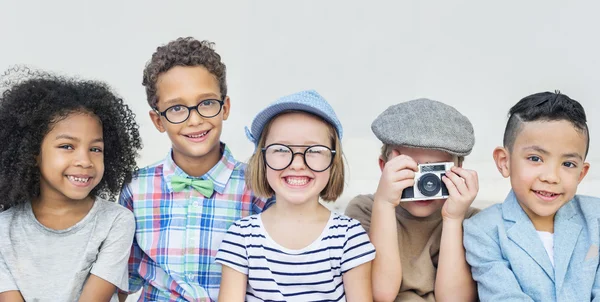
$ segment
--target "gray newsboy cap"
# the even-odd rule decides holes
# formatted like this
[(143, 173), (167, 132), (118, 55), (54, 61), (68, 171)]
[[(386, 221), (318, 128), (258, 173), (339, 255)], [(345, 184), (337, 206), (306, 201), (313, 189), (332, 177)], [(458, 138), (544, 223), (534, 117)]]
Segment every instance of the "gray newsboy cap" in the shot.
[(457, 156), (465, 156), (471, 153), (474, 143), (474, 132), (473, 127), (468, 118), (451, 106), (432, 100), (423, 98), (390, 106), (373, 121), (371, 128), (376, 137), (385, 144), (410, 147), (441, 150)]

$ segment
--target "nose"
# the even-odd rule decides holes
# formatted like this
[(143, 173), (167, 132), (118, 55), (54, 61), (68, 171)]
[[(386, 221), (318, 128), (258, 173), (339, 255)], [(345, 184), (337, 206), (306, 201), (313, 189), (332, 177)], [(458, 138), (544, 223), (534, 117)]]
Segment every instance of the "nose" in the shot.
[(93, 164), (90, 158), (89, 151), (89, 150), (82, 148), (81, 148), (79, 152), (77, 154), (74, 163), (74, 165), (82, 168), (89, 168), (93, 167)]
[(306, 166), (304, 160), (304, 154), (300, 152), (296, 152), (298, 153), (293, 153), (292, 164), (291, 162), (290, 168), (294, 170), (301, 170), (306, 168)]
[(187, 122), (188, 125), (198, 125), (203, 123), (204, 119), (199, 113), (196, 107), (195, 109), (191, 109), (189, 115)]
[(555, 165), (549, 165), (543, 172), (540, 176), (540, 180), (550, 183), (560, 183), (560, 179), (559, 172), (560, 167), (555, 167)]

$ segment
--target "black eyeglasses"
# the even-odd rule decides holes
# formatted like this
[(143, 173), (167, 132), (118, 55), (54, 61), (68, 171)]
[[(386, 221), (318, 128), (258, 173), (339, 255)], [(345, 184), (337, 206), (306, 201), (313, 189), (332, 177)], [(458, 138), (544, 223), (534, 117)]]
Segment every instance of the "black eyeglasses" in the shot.
[(224, 100), (211, 99), (207, 99), (202, 101), (195, 106), (174, 105), (169, 107), (164, 111), (160, 111), (156, 108), (153, 109), (160, 115), (165, 117), (170, 123), (177, 124), (185, 122), (189, 117), (192, 110), (196, 110), (199, 114), (201, 116), (205, 118), (211, 118), (218, 115), (221, 111), (224, 104)]
[[(294, 145), (272, 144), (261, 149), (263, 154), (266, 165), (272, 169), (277, 171), (284, 170), (292, 164), (295, 155), (299, 154), (303, 156), (304, 163), (309, 169), (315, 172), (321, 172), (327, 170), (332, 164), (336, 151), (332, 150), (328, 147), (323, 145)], [(291, 148), (307, 148), (302, 152), (294, 152)]]

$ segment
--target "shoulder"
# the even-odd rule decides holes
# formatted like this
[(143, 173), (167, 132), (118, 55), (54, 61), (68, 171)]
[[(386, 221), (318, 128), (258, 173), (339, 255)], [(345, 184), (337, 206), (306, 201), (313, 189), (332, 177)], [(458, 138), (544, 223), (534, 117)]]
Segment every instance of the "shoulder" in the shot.
[(364, 231), (359, 220), (350, 217), (343, 214), (335, 213), (333, 215), (333, 220), (330, 229), (338, 229), (342, 230), (348, 234), (349, 231), (355, 229), (359, 231)]
[(21, 210), (22, 206), (21, 204), (14, 206), (2, 212), (0, 212), (0, 238), (7, 238), (5, 232), (7, 232), (12, 224), (14, 220)]
[(502, 203), (498, 203), (491, 206), (483, 210), (479, 210), (474, 208), (469, 209), (470, 217), (464, 221), (464, 225), (465, 229), (471, 227), (482, 228), (495, 226), (503, 223), (502, 212)]
[(469, 207), (465, 216), (466, 218), (464, 219), (467, 219), (481, 212), (481, 209), (479, 208), (473, 207)]
[(19, 216), (25, 213), (26, 205), (25, 203), (21, 203), (11, 207), (7, 210), (0, 212), (0, 227), (1, 225), (0, 230), (5, 229), (5, 225), (7, 228), (13, 220)]
[(251, 232), (252, 229), (261, 227), (258, 221), (258, 214), (254, 215), (248, 216), (243, 218), (236, 221), (230, 226), (229, 230), (238, 230), (247, 233), (247, 232)]
[(372, 210), (374, 200), (374, 196), (371, 194), (366, 195), (359, 195), (351, 199), (346, 208), (345, 214), (349, 216), (354, 217), (358, 213), (366, 213), (370, 214)]
[(589, 217), (600, 218), (600, 198), (590, 196), (582, 195), (576, 195), (572, 201), (574, 204), (580, 211), (583, 215)]
[(121, 205), (101, 198), (96, 198), (95, 202), (96, 202), (98, 207), (97, 216), (101, 219), (106, 219), (112, 221), (121, 221), (120, 223), (131, 225), (135, 226), (135, 219), (133, 213), (129, 210)]
[(22, 233), (25, 226), (34, 224), (32, 220), (27, 218), (27, 214), (26, 210), (30, 208), (25, 203), (21, 203), (11, 207), (7, 210), (0, 212), (0, 247), (10, 247), (11, 244), (11, 240), (18, 239), (19, 238), (18, 234)]
[(133, 173), (132, 182), (131, 180), (132, 183), (141, 181), (147, 178), (152, 177), (162, 176), (163, 174), (164, 163), (164, 159), (152, 164), (144, 167), (137, 170)]
[(126, 204), (131, 202), (135, 199), (140, 198), (139, 196), (144, 196), (144, 193), (152, 192), (153, 193), (159, 193), (163, 190), (165, 177), (164, 173), (165, 163), (164, 159), (156, 163), (142, 168), (141, 168), (134, 172), (130, 181), (123, 186), (119, 199), (119, 203)]

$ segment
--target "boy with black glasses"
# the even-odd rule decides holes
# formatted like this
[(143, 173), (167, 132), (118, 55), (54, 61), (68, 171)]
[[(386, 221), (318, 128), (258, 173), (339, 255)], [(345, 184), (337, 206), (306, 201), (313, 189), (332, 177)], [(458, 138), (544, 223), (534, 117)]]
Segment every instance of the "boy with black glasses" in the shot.
[(230, 100), (227, 95), (226, 68), (210, 42), (196, 40), (189, 37), (178, 39), (158, 48), (144, 70), (143, 81), (151, 109), (149, 115), (156, 129), (162, 133), (166, 132), (172, 143), (172, 148), (164, 160), (140, 170), (135, 176), (133, 181), (123, 189), (120, 199), (121, 204), (133, 211), (136, 218), (136, 233), (129, 261), (130, 278), (129, 283), (130, 293), (143, 289), (142, 297), (144, 301), (206, 301), (217, 300), (221, 276), (221, 266), (214, 263), (214, 257), (221, 241), (230, 225), (240, 218), (261, 212), (268, 200), (255, 197), (245, 184), (244, 164), (234, 159), (226, 145), (220, 141), (223, 122), (228, 118), (230, 110)]

